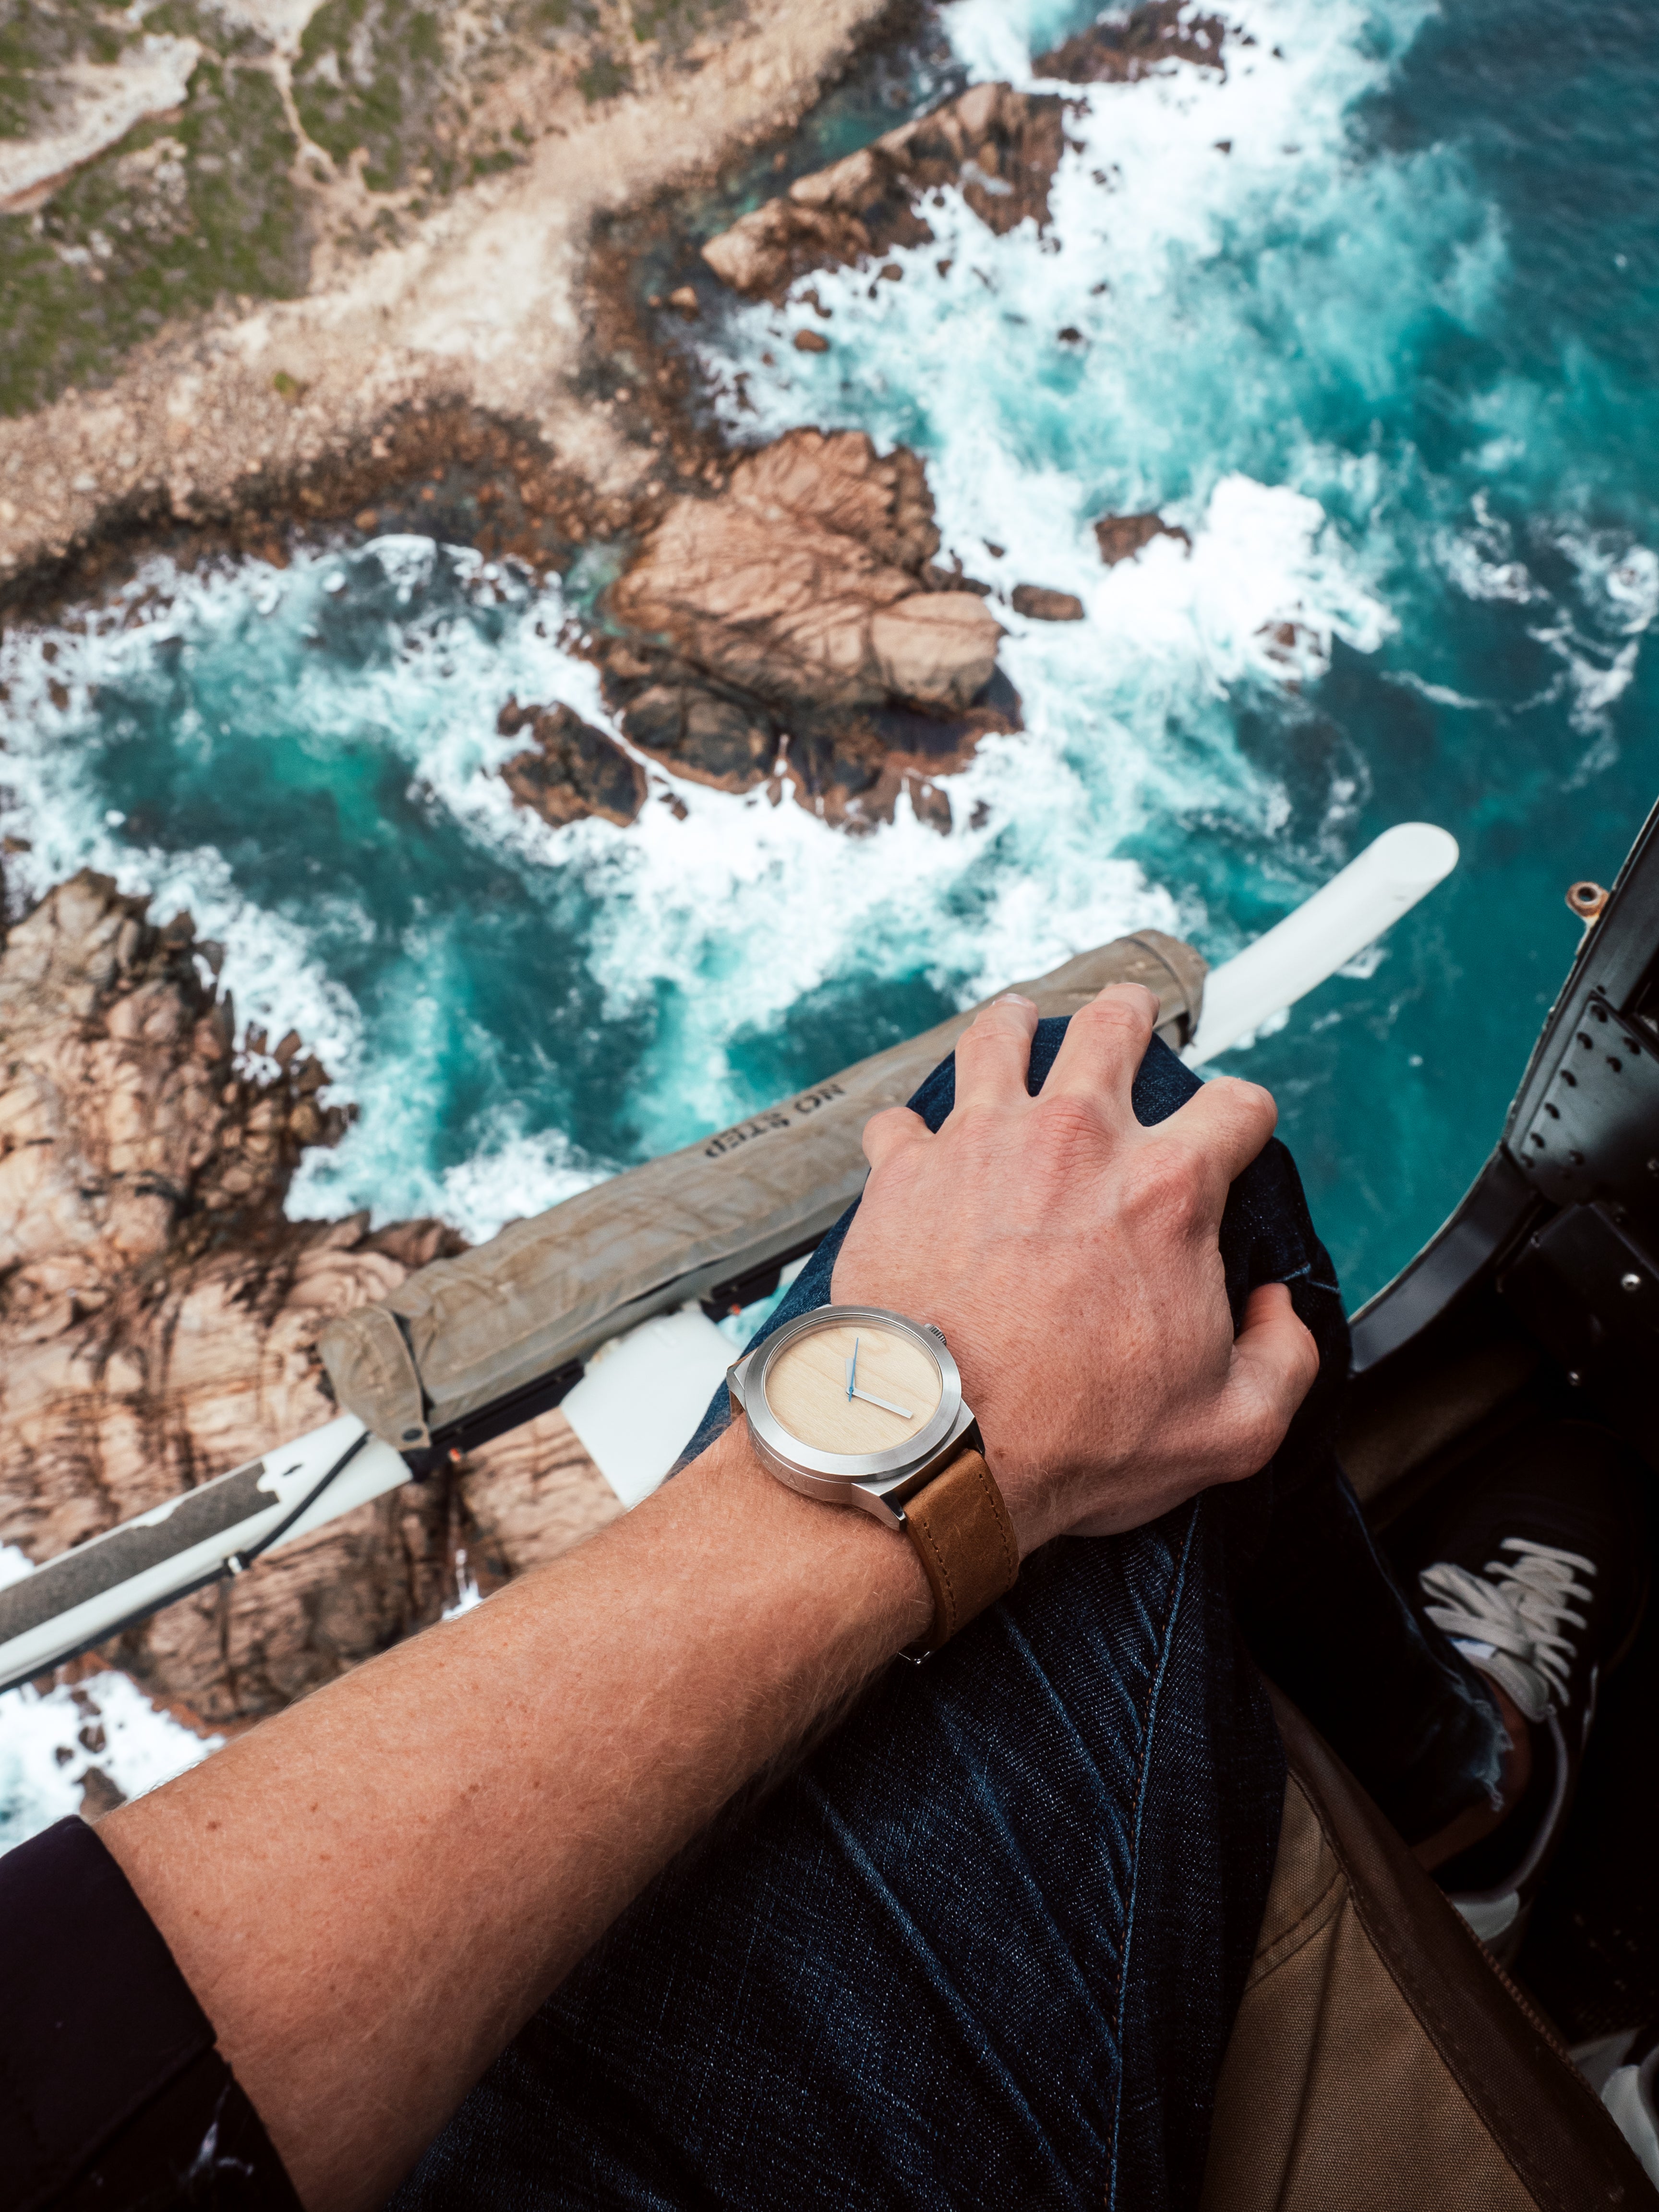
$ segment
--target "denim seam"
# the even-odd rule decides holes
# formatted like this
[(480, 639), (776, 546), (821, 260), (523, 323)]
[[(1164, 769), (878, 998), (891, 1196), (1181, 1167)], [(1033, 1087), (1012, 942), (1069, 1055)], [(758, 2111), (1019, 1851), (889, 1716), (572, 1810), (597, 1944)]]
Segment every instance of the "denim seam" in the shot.
[(1114, 2105), (1110, 2166), (1107, 2195), (1107, 2212), (1114, 2212), (1117, 2203), (1123, 2087), (1127, 2060), (1124, 2028), (1137, 1898), (1141, 1837), (1146, 1789), (1161, 1692), (1168, 1667), (1175, 1623), (1182, 1601), (1200, 1501), (1194, 1499), (1167, 1613), (1161, 1632), (1158, 1666), (1147, 1705), (1136, 1781), (1135, 1811), (1130, 1855), (1130, 1874), (1115, 2019), (1118, 2065)]

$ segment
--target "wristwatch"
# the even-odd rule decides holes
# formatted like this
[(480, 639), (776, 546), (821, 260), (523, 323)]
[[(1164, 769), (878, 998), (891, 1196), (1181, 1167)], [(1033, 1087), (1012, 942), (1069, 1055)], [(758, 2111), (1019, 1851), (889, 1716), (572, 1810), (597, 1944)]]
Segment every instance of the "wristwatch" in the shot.
[(939, 1328), (875, 1307), (831, 1304), (805, 1314), (761, 1341), (727, 1370), (733, 1411), (744, 1413), (753, 1448), (767, 1468), (787, 1486), (811, 1498), (861, 1508), (914, 1542), (935, 1600), (930, 1633), (906, 1656), (921, 1658), (937, 1648), (1013, 1584), (1018, 1571), (1018, 1543), (1006, 1506), (985, 1459), (975, 1417), (963, 1402), (959, 1373)]

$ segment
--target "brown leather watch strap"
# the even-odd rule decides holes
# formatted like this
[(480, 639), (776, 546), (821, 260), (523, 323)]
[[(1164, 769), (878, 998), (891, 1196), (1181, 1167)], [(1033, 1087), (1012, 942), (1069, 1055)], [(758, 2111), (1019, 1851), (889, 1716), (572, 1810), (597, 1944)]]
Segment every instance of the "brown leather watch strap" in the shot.
[(911, 1656), (934, 1651), (1014, 1584), (1019, 1569), (1017, 1539), (1003, 1499), (981, 1451), (968, 1449), (904, 1505), (905, 1523), (934, 1597), (934, 1619), (927, 1635), (911, 1649)]

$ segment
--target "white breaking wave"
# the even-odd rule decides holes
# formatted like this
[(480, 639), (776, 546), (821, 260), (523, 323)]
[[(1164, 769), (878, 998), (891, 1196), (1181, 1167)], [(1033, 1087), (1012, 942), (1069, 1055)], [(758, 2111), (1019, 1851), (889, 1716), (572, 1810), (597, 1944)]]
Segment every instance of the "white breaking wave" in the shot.
[[(1626, 532), (1588, 530), (1571, 522), (1537, 526), (1537, 559), (1564, 559), (1577, 586), (1571, 599), (1552, 592), (1518, 554), (1511, 526), (1492, 516), (1484, 495), (1471, 502), (1471, 520), (1460, 528), (1438, 532), (1436, 554), (1454, 586), (1471, 600), (1537, 607), (1540, 615), (1528, 633), (1561, 664), (1560, 677), (1532, 706), (1565, 696), (1571, 728), (1591, 743), (1569, 781), (1570, 788), (1610, 765), (1616, 756), (1610, 713), (1635, 678), (1642, 642), (1659, 613), (1659, 555)], [(1440, 697), (1442, 693), (1425, 684), (1425, 696)], [(1464, 704), (1447, 692), (1447, 703)]]
[[(185, 1771), (223, 1744), (220, 1736), (201, 1737), (149, 1701), (129, 1677), (116, 1671), (99, 1671), (77, 1686), (55, 1688), (42, 1695), (28, 1685), (0, 1694), (0, 1852), (82, 1809), (84, 1778), (95, 1767), (125, 1798), (136, 1797)], [(0, 1543), (0, 1588), (33, 1571), (27, 1558), (15, 1547)]]
[[(1147, 823), (1176, 821), (1199, 800), (1259, 836), (1283, 812), (1281, 793), (1240, 751), (1234, 726), (1237, 697), (1316, 680), (1336, 641), (1374, 653), (1395, 628), (1385, 583), (1400, 550), (1379, 517), (1387, 489), (1376, 459), (1314, 444), (1298, 422), (1306, 354), (1340, 329), (1355, 368), (1375, 378), (1389, 352), (1373, 335), (1443, 283), (1474, 284), (1497, 265), (1489, 244), (1441, 281), (1426, 275), (1416, 206), (1431, 183), (1444, 229), (1484, 239), (1480, 211), (1431, 163), (1354, 166), (1346, 152), (1348, 107), (1386, 77), (1389, 60), (1358, 9), (1266, 3), (1236, 17), (1254, 43), (1229, 42), (1226, 76), (1179, 65), (1140, 83), (1076, 88), (1044, 238), (1029, 222), (999, 240), (948, 190), (930, 198), (933, 244), (890, 252), (902, 281), (872, 283), (867, 271), (815, 272), (782, 307), (734, 305), (699, 351), (731, 434), (750, 441), (805, 422), (861, 427), (925, 453), (946, 549), (997, 588), (1009, 639), (1001, 658), (1026, 707), (1018, 774), (1036, 770), (1028, 820), (1044, 811), (1043, 850), (1122, 844)], [(1064, 27), (1051, 12), (963, 3), (945, 17), (971, 76), (1031, 82), (1030, 47)], [(1192, 539), (1157, 538), (1134, 560), (1105, 569), (1091, 526), (1098, 516), (1156, 507)], [(1086, 617), (1075, 626), (1023, 621), (1005, 598), (1021, 581), (1074, 592)], [(1335, 802), (1322, 850), (1277, 856), (1310, 884), (1339, 857), (1348, 809)], [(828, 354), (799, 355), (788, 341), (809, 325), (830, 336)], [(1072, 803), (1055, 807), (1049, 760), (1072, 770)], [(1398, 46), (1425, 10), (1408, 6), (1387, 18)], [(1287, 233), (1282, 285), (1266, 244)], [(809, 288), (830, 316), (825, 325), (803, 297)]]

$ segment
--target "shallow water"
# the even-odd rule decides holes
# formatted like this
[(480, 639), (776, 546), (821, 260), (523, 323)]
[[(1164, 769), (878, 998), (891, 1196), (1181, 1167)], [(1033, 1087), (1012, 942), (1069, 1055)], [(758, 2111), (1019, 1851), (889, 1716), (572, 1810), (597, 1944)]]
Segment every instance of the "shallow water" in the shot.
[[(696, 337), (733, 434), (749, 439), (801, 422), (856, 425), (926, 453), (948, 548), (999, 587), (1030, 580), (1078, 592), (1089, 619), (1056, 627), (1003, 616), (1028, 732), (990, 744), (951, 788), (957, 830), (946, 839), (907, 817), (861, 842), (833, 834), (798, 808), (678, 787), (687, 818), (653, 801), (629, 831), (590, 822), (556, 834), (514, 811), (489, 770), (518, 747), (494, 732), (504, 698), (562, 699), (603, 721), (592, 673), (558, 641), (581, 601), (418, 539), (179, 576), (161, 563), (83, 629), (13, 633), (0, 647), (9, 830), (29, 837), (25, 888), (90, 860), (223, 937), (240, 1015), (305, 1033), (362, 1111), (346, 1144), (301, 1175), (294, 1212), (443, 1211), (474, 1234), (744, 1112), (936, 1018), (950, 1006), (1137, 925), (1176, 927), (1224, 957), (1395, 819), (1442, 821), (1464, 847), (1458, 873), (1369, 957), (1227, 1064), (1271, 1083), (1351, 1297), (1374, 1291), (1443, 1215), (1484, 1157), (1577, 934), (1560, 894), (1580, 874), (1610, 879), (1659, 782), (1648, 629), (1659, 609), (1658, 64), (1638, 9), (1248, 0), (1227, 70), (1091, 90), (1076, 118), (1048, 236), (993, 237), (948, 198), (899, 284), (820, 276), (832, 351), (803, 357), (787, 341), (811, 310), (733, 307)], [(1087, 15), (961, 0), (943, 18), (968, 74), (1030, 79), (1030, 57)], [(1088, 526), (1098, 514), (1158, 506), (1193, 535), (1106, 572)], [(839, 151), (851, 109), (824, 124)]]

